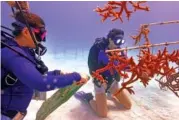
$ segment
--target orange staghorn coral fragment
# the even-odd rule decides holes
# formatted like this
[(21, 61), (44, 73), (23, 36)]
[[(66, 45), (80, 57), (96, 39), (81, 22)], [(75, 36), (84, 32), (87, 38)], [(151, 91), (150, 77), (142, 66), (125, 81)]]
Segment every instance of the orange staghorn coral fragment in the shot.
[[(97, 7), (94, 11), (98, 13), (102, 16), (102, 22), (104, 22), (107, 18), (111, 17), (115, 17), (114, 18), (110, 20), (114, 21), (118, 19), (120, 19), (121, 22), (123, 22), (122, 15), (123, 12), (127, 13), (126, 14), (127, 19), (129, 20), (130, 17), (133, 12), (137, 10), (140, 10), (149, 11), (149, 7), (146, 6), (146, 7), (139, 5), (144, 2), (140, 2), (124, 1), (109, 1), (105, 6), (104, 8)], [(130, 4), (131, 4), (134, 9), (134, 11), (129, 10), (127, 7), (129, 3)]]
[[(28, 1), (18, 1), (18, 3), (23, 11), (29, 11), (30, 10), (29, 3)], [(16, 7), (14, 8), (19, 9), (16, 3), (16, 1), (7, 1), (7, 3), (12, 7)]]
[(138, 35), (134, 36), (131, 36), (131, 38), (135, 40), (135, 45), (140, 42), (140, 41), (143, 35), (146, 41), (146, 43), (144, 44), (149, 45), (150, 44), (148, 36), (150, 32), (150, 31), (148, 27), (149, 26), (143, 25), (141, 25)]
[(141, 3), (146, 3), (146, 1), (133, 2), (131, 1), (128, 3), (131, 3), (134, 8), (134, 12), (135, 11), (138, 9), (138, 10), (142, 10), (149, 11), (150, 10), (148, 6), (141, 6)]

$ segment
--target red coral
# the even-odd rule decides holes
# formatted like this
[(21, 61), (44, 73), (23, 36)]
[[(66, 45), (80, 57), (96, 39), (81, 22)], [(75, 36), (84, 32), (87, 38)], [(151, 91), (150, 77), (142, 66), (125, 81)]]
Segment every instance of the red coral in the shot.
[[(108, 65), (101, 69), (100, 69), (93, 73), (93, 76), (102, 82), (106, 81), (99, 75), (106, 70), (115, 69), (118, 73), (119, 75), (123, 77), (128, 78), (128, 74), (126, 73), (122, 73), (122, 70), (126, 68), (125, 67), (129, 66), (132, 74), (129, 80), (123, 82), (122, 85), (122, 86), (119, 91), (118, 91), (113, 95), (116, 95), (121, 91), (124, 89), (127, 89), (130, 93), (134, 93), (133, 89), (132, 91), (132, 85), (131, 87), (127, 87), (131, 84), (139, 80), (140, 80), (145, 87), (148, 85), (150, 80), (156, 75), (169, 76), (176, 73), (174, 68), (169, 66), (169, 61), (174, 62), (179, 61), (179, 50), (175, 51), (173, 51), (170, 55), (168, 52), (166, 46), (162, 52), (159, 49), (158, 54), (154, 55), (151, 52), (149, 48), (145, 49), (142, 49), (141, 52), (142, 55), (139, 56), (140, 58), (137, 64), (132, 57), (127, 59), (117, 55), (120, 53), (112, 53), (109, 57), (110, 63), (109, 61)], [(120, 63), (121, 64), (115, 65), (114, 64), (114, 60), (116, 63), (116, 61)], [(179, 90), (179, 86), (178, 89), (175, 84), (175, 89)]]
[[(102, 22), (104, 22), (107, 18), (111, 17), (115, 17), (111, 20), (114, 21), (118, 19), (120, 19), (121, 22), (123, 22), (122, 15), (123, 12), (127, 13), (126, 14), (127, 19), (129, 20), (130, 17), (133, 12), (133, 11), (129, 10), (128, 11), (127, 5), (130, 4), (131, 4), (134, 9), (135, 12), (137, 10), (142, 10), (149, 11), (149, 7), (146, 6), (144, 7), (139, 4), (143, 3), (145, 2), (140, 2), (124, 1), (117, 2), (115, 1), (109, 1), (105, 6), (104, 8), (97, 7), (94, 11), (98, 12), (100, 16), (104, 17), (102, 18)], [(114, 11), (119, 8), (120, 10), (118, 11)]]
[(142, 37), (143, 35), (146, 41), (146, 43), (144, 44), (149, 45), (150, 44), (148, 36), (150, 31), (148, 27), (149, 26), (143, 25), (141, 25), (138, 35), (134, 36), (131, 36), (131, 38), (135, 40), (135, 45), (140, 42), (140, 41)]

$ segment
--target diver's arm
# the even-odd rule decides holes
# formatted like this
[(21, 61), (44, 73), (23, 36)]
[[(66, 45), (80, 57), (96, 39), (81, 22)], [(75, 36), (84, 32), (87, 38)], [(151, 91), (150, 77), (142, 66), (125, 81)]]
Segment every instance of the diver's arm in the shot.
[(61, 74), (61, 70), (52, 70), (54, 71), (49, 71), (48, 70), (47, 75), (56, 75), (54, 76)]
[[(41, 91), (47, 91), (52, 90), (56, 88), (64, 87), (68, 85), (70, 85), (75, 81), (80, 81), (81, 79), (81, 78), (80, 74), (76, 73), (77, 72), (66, 74), (52, 75), (48, 74), (43, 76), (36, 68), (35, 65), (26, 59), (18, 55), (18, 54), (7, 48), (2, 48), (4, 49), (1, 49), (2, 58), (1, 58), (3, 66), (9, 71), (12, 71), (15, 76), (23, 83), (33, 89), (35, 89)], [(15, 49), (25, 55), (25, 54), (20, 48), (14, 47), (14, 49)]]

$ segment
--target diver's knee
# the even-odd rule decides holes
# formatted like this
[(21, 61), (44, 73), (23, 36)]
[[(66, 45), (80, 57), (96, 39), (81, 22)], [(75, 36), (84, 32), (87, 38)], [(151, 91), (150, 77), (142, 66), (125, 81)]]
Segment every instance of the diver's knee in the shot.
[(132, 104), (133, 103), (129, 102), (128, 103), (124, 105), (126, 109), (130, 110), (132, 108)]
[(104, 112), (98, 112), (98, 116), (104, 118), (108, 117), (107, 116), (107, 113), (109, 112), (105, 111), (106, 112), (102, 111)]
[(99, 117), (106, 118), (107, 116), (107, 114), (104, 114)]

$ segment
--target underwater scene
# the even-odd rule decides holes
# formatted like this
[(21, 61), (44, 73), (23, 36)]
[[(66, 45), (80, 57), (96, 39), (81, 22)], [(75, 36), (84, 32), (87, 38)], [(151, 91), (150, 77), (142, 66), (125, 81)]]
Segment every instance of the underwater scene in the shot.
[(1, 1), (1, 120), (178, 120), (179, 112), (179, 39), (179, 1)]

